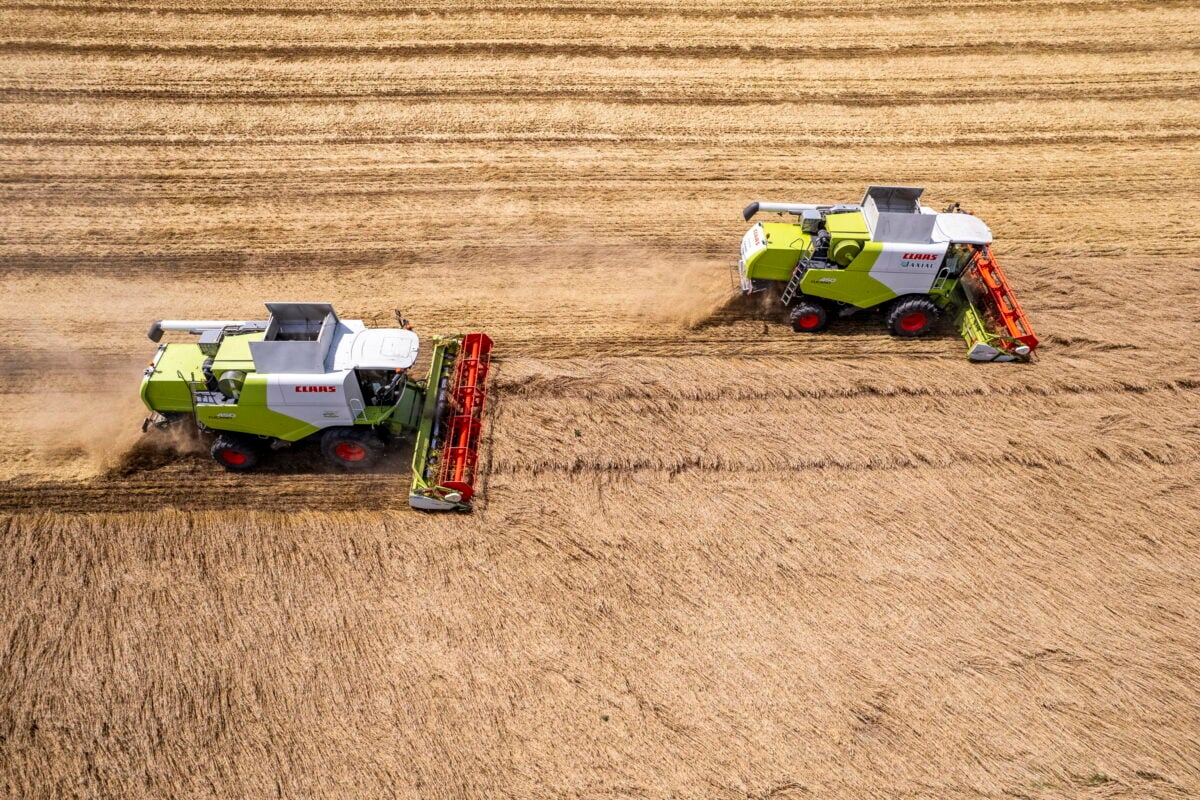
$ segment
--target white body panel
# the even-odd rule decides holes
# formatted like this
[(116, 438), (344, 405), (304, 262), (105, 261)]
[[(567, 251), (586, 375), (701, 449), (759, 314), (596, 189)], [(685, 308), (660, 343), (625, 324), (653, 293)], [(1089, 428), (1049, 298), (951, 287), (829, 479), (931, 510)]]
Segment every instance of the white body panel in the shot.
[(453, 510), (459, 507), (456, 502), (451, 502), (418, 494), (409, 494), (410, 506), (418, 510), (435, 511), (442, 511)]
[(948, 243), (933, 244), (884, 243), (882, 251), (876, 260), (869, 273), (872, 278), (887, 286), (898, 295), (911, 294), (928, 294), (943, 262), (948, 248)]
[(739, 267), (739, 274), (742, 292), (750, 292), (752, 288), (751, 282), (746, 276), (745, 264), (749, 258), (767, 247), (766, 237), (761, 223), (756, 223), (744, 234), (741, 245)]
[(336, 370), (359, 368), (392, 370), (409, 368), (415, 363), (419, 348), (419, 338), (414, 332), (403, 329), (373, 329), (359, 331), (338, 339), (331, 367)]
[(968, 353), (968, 358), (973, 361), (992, 362), (1008, 362), (1015, 361), (1017, 357), (1012, 354), (1000, 350), (982, 342), (976, 342), (972, 347)]
[[(355, 369), (390, 370), (410, 368), (416, 360), (419, 348), (419, 337), (411, 331), (403, 329), (366, 329), (362, 320), (337, 320), (331, 331), (322, 372), (283, 372), (266, 374), (268, 409), (321, 428), (349, 425), (364, 411), (365, 405)], [(317, 342), (285, 342), (273, 343), (281, 349), (299, 349)]]
[(322, 428), (338, 425), (352, 425), (356, 415), (364, 409), (363, 400), (354, 371), (347, 370), (339, 372), (315, 375), (311, 374), (275, 374), (267, 376), (267, 406), (271, 410)]
[(969, 214), (959, 213), (939, 213), (931, 236), (932, 240), (938, 242), (984, 245), (992, 243), (992, 234), (987, 225), (977, 217)]

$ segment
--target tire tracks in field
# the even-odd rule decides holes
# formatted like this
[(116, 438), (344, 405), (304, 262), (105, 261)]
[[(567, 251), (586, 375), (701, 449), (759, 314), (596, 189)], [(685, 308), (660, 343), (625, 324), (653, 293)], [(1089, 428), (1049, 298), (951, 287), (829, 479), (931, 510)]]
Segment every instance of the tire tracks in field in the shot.
[(212, 472), (206, 475), (192, 465), (182, 463), (131, 478), (75, 482), (0, 483), (0, 512), (49, 512), (72, 513), (149, 511), (170, 508), (185, 510), (241, 509), (246, 510), (381, 510), (407, 507), (408, 481), (403, 478), (379, 474), (357, 475), (267, 476), (269, 482), (232, 481), (215, 471), (220, 469), (214, 464), (205, 464)]
[[(485, 143), (493, 146), (515, 144), (572, 146), (608, 143), (645, 144), (703, 145), (709, 141), (708, 137), (697, 134), (636, 134), (600, 132), (596, 133), (538, 133), (522, 134), (479, 132), (449, 133), (362, 135), (331, 134), (227, 137), (167, 134), (123, 135), (0, 135), (0, 146), (41, 146), (101, 147), (106, 146), (240, 148), (250, 145), (318, 145), (322, 146)], [(1074, 146), (1119, 143), (1127, 145), (1151, 145), (1184, 144), (1196, 141), (1197, 133), (1190, 130), (1175, 132), (1171, 131), (1145, 130), (1069, 134), (1053, 131), (1040, 135), (988, 135), (968, 131), (969, 138), (943, 137), (924, 145), (970, 149), (1049, 144)], [(835, 131), (824, 138), (808, 135), (796, 137), (809, 146), (836, 146), (840, 139)], [(729, 143), (760, 145), (763, 137), (748, 134), (725, 136)]]
[[(136, 472), (127, 477), (80, 482), (0, 481), (0, 513), (64, 513), (73, 514), (147, 512), (168, 509), (190, 511), (239, 509), (270, 512), (407, 510), (408, 474), (375, 473), (364, 475), (317, 473), (309, 475), (256, 474), (231, 477), (203, 457), (192, 456), (147, 472)], [(752, 463), (718, 454), (682, 455), (669, 464), (650, 457), (633, 457), (617, 461), (509, 462), (492, 458), (491, 468), (484, 481), (503, 484), (556, 476), (570, 480), (624, 480), (654, 485), (691, 473), (718, 475), (725, 481), (754, 476), (789, 475), (802, 482), (804, 473), (923, 472), (932, 468), (960, 473), (977, 469), (994, 474), (1033, 470), (1050, 475), (1062, 470), (1079, 472), (1094, 468), (1130, 469), (1167, 466), (1174, 468), (1200, 463), (1196, 456), (1162, 458), (1153, 453), (1108, 452), (1099, 444), (1087, 458), (1034, 458), (1015, 452), (999, 459), (964, 453), (955, 458), (924, 458), (907, 454), (885, 454), (873, 460), (841, 459), (835, 456), (797, 457), (784, 463)]]
[[(735, 383), (702, 382), (691, 389), (634, 381), (608, 386), (593, 380), (512, 383), (502, 378), (491, 389), (494, 405), (484, 452), (490, 468), (484, 481), (500, 478), (502, 483), (558, 475), (565, 479), (663, 481), (694, 472), (727, 476), (877, 471), (980, 470), (1000, 474), (1011, 470), (1078, 471), (1103, 467), (1131, 468), (1198, 463), (1200, 456), (1177, 436), (1165, 451), (1163, 441), (1133, 445), (1128, 433), (1112, 441), (1092, 436), (1088, 447), (1065, 452), (1030, 452), (1017, 447), (989, 453), (960, 448), (952, 453), (924, 452), (898, 440), (867, 456), (839, 453), (839, 447), (820, 449), (729, 451), (719, 448), (696, 453), (683, 438), (678, 452), (661, 451), (649, 445), (570, 455), (570, 445), (560, 449), (551, 441), (564, 433), (534, 426), (540, 433), (524, 445), (505, 418), (562, 407), (561, 422), (570, 426), (574, 414), (585, 413), (594, 423), (605, 416), (628, 417), (614, 402), (650, 402), (662, 406), (664, 424), (678, 425), (678, 414), (669, 408), (687, 402), (712, 409), (713, 415), (692, 411), (685, 415), (697, 424), (719, 422), (732, 403), (750, 400), (772, 408), (796, 400), (848, 403), (903, 398), (941, 409), (947, 401), (980, 402), (995, 408), (1017, 399), (1031, 408), (1058, 397), (1112, 398), (1095, 405), (1118, 415), (1103, 425), (1125, 425), (1151, 401), (1185, 408), (1195, 404), (1200, 378), (1169, 380), (1115, 388), (1104, 386), (1035, 385), (966, 389), (951, 384), (938, 388), (888, 385), (773, 387), (767, 374), (760, 381)], [(134, 453), (119, 467), (96, 480), (46, 482), (19, 478), (0, 483), (0, 513), (38, 511), (76, 513), (142, 511), (159, 509), (210, 510), (239, 507), (270, 511), (406, 509), (408, 453), (401, 448), (383, 470), (367, 474), (331, 472), (308, 453), (284, 453), (266, 470), (245, 476), (223, 472), (201, 454)], [(1121, 396), (1137, 399), (1132, 405), (1118, 400)]]
[[(433, 43), (351, 45), (347, 44), (260, 44), (156, 43), (72, 42), (57, 40), (11, 40), (0, 42), (0, 56), (55, 55), (85, 55), (121, 58), (142, 57), (200, 57), (212, 59), (266, 59), (282, 61), (332, 57), (342, 61), (358, 58), (414, 58), (436, 56), (590, 57), (601, 58), (620, 56), (703, 59), (735, 57), (744, 61), (811, 60), (819, 59), (846, 60), (876, 56), (917, 57), (930, 52), (926, 44), (864, 46), (844, 45), (791, 45), (748, 48), (740, 44), (601, 44), (581, 42), (450, 41)], [(1053, 42), (1015, 42), (994, 41), (969, 44), (938, 44), (939, 56), (976, 56), (1022, 54), (1050, 55), (1064, 52), (1064, 44)], [(1065, 47), (1073, 55), (1112, 55), (1180, 52), (1178, 44), (1172, 42), (1150, 43), (1074, 42)]]
[(0, 88), (0, 103), (110, 100), (183, 102), (215, 105), (239, 103), (307, 103), (318, 104), (400, 100), (435, 103), (448, 101), (485, 103), (506, 101), (547, 102), (580, 100), (627, 105), (707, 107), (733, 107), (775, 104), (869, 107), (891, 107), (917, 104), (954, 105), (965, 103), (1088, 99), (1114, 102), (1155, 99), (1169, 101), (1194, 99), (1195, 91), (1188, 87), (1162, 86), (1158, 80), (1146, 80), (1143, 86), (1124, 81), (1101, 87), (1091, 84), (1075, 84), (1047, 88), (1031, 87), (1026, 91), (1014, 91), (1010, 88), (935, 92), (856, 93), (852, 91), (833, 94), (787, 86), (773, 93), (766, 90), (732, 96), (722, 93), (662, 93), (583, 87), (576, 90), (515, 89), (511, 91), (394, 89), (355, 90), (315, 92), (310, 90), (243, 91), (202, 87), (191, 90), (86, 88)]
[[(187, 6), (141, 3), (115, 5), (88, 3), (13, 2), (3, 4), (2, 9), (103, 15), (137, 13), (182, 16), (293, 17), (323, 19), (334, 13), (340, 17), (375, 20), (414, 17), (442, 17), (448, 12), (428, 4), (415, 5), (400, 4), (379, 8), (339, 8), (332, 13), (328, 6), (280, 5), (232, 6), (219, 4)], [(705, 19), (772, 20), (780, 18), (779, 11), (754, 9), (742, 3), (727, 3), (724, 7), (682, 6), (665, 7), (652, 3), (638, 4), (560, 3), (543, 5), (528, 3), (468, 3), (454, 3), (450, 11), (457, 13), (486, 13), (529, 14), (576, 19), (600, 17), (659, 19)], [(894, 17), (919, 17), (939, 13), (1014, 9), (1029, 13), (1041, 10), (1103, 11), (1112, 9), (1112, 4), (1103, 0), (1078, 0), (1071, 2), (1056, 0), (1030, 0), (1026, 2), (955, 2), (948, 1), (901, 7), (891, 3), (829, 3), (803, 9), (806, 18), (836, 17), (844, 18), (877, 16), (882, 13)], [(1191, 7), (1187, 0), (1131, 0), (1121, 5), (1124, 10), (1142, 10)]]

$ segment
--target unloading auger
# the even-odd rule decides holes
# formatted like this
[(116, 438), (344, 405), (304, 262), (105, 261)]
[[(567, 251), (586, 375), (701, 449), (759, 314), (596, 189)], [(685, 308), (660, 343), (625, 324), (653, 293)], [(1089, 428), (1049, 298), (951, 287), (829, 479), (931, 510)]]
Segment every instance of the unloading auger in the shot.
[(157, 344), (167, 330), (198, 335), (197, 342), (161, 343), (143, 378), (140, 397), (151, 412), (142, 429), (190, 422), (214, 436), (210, 453), (219, 464), (231, 471), (253, 470), (268, 454), (302, 441), (317, 440), (327, 461), (348, 470), (369, 469), (398, 438), (415, 433), (409, 503), (422, 510), (467, 510), (476, 492), (480, 442), (493, 340), (483, 333), (433, 337), (429, 371), (424, 379), (415, 379), (409, 372), (418, 358), (419, 338), (402, 318), (398, 329), (368, 329), (361, 320), (341, 320), (328, 303), (267, 303), (267, 321), (209, 320), (159, 320), (152, 325), (148, 337)]
[(794, 331), (818, 332), (834, 318), (848, 316), (864, 309), (882, 308), (888, 329), (896, 336), (913, 337), (929, 332), (943, 313), (951, 317), (968, 346), (968, 358), (977, 361), (1030, 361), (1039, 341), (991, 250), (992, 236), (986, 224), (955, 204), (940, 213), (919, 204), (923, 189), (918, 187), (870, 186), (860, 204), (821, 205), (754, 202), (742, 212), (747, 221), (762, 211), (797, 217), (795, 222), (758, 222), (743, 236), (739, 272), (743, 292), (753, 293), (777, 284)]

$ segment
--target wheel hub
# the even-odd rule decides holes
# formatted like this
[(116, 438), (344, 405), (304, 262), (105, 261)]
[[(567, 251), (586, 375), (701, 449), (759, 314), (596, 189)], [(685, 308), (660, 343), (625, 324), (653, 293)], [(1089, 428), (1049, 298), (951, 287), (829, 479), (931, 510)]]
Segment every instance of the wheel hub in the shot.
[(919, 330), (925, 326), (927, 321), (926, 313), (918, 311), (904, 316), (899, 322), (901, 329), (907, 332), (911, 332)]
[(340, 442), (334, 448), (334, 453), (341, 459), (345, 461), (357, 462), (362, 460), (366, 457), (367, 453), (366, 449), (360, 445), (349, 442)]

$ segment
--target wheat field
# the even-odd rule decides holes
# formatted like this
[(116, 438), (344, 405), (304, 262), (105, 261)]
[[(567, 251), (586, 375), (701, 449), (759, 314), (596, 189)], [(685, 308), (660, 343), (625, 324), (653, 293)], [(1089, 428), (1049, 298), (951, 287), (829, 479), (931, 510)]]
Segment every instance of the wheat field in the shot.
[[(852, 2), (758, 7), (726, 0), (504, 0), (398, 5), (359, 0), (237, 7), (217, 0), (20, 0), (0, 4), (0, 375), (0, 796), (8, 798), (1183, 798), (1200, 796), (1200, 224), (1200, 13), (1187, 2)], [(405, 453), (368, 475), (332, 473), (304, 452), (248, 476), (223, 473), (195, 441), (141, 437), (137, 391), (153, 318), (261, 318), (263, 300), (330, 300), (343, 316), (386, 325), (399, 307), (423, 333), (486, 330), (496, 341), (482, 499), (472, 515), (430, 516), (407, 509)], [(869, 314), (812, 337), (795, 336), (768, 302), (737, 297), (730, 274), (750, 200), (856, 201), (868, 183), (925, 185), (930, 206), (960, 201), (991, 224), (998, 254), (1044, 344), (1034, 365), (971, 365), (953, 331), (914, 341), (893, 340)]]

